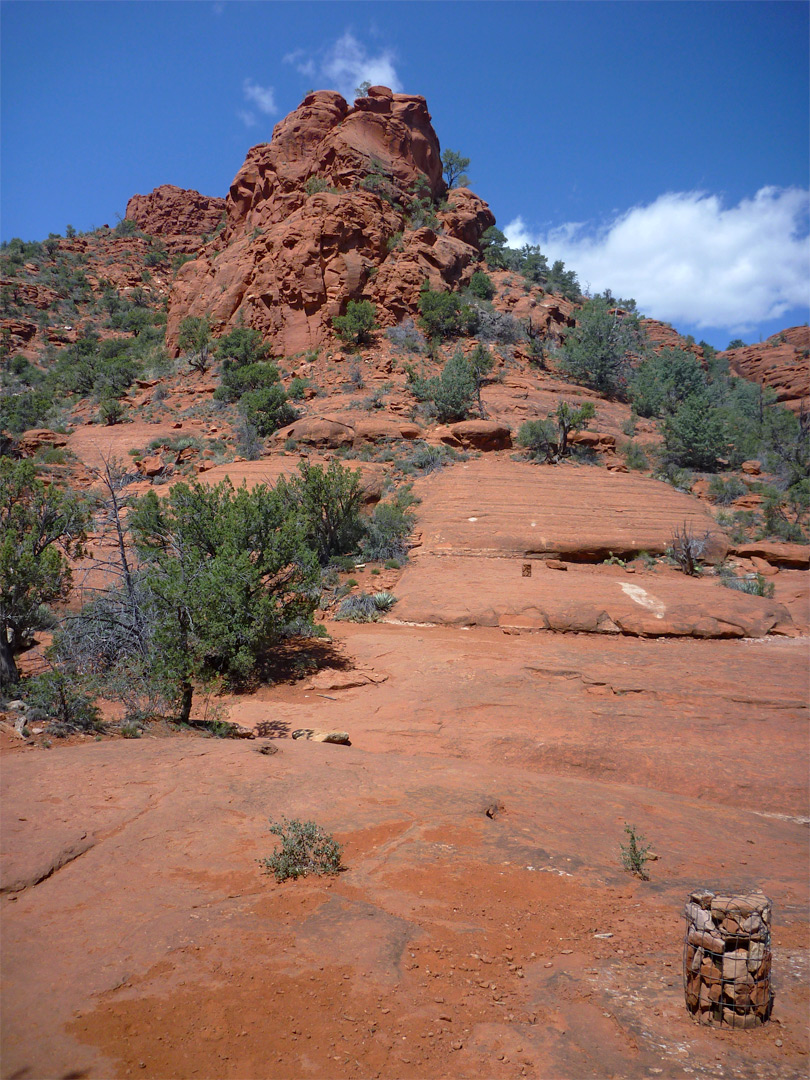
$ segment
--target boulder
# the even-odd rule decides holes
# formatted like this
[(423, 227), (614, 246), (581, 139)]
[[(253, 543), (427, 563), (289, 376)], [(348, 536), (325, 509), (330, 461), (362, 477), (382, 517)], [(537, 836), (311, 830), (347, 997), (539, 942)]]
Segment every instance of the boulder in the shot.
[(67, 436), (53, 432), (48, 429), (30, 429), (20, 435), (17, 441), (17, 448), (22, 455), (27, 457), (35, 455), (41, 449), (47, 447), (61, 448), (67, 446), (68, 440)]
[(337, 744), (340, 745), (351, 745), (350, 739), (348, 733), (344, 731), (319, 731), (308, 728), (303, 728), (293, 731), (291, 737), (295, 740), (303, 739), (316, 742)]
[(144, 476), (150, 478), (160, 475), (165, 470), (166, 466), (160, 454), (157, 454), (137, 461), (137, 470)]
[(472, 419), (454, 423), (445, 428), (438, 429), (436, 434), (439, 440), (449, 445), (488, 451), (507, 449), (513, 446), (509, 426), (496, 421), (480, 419)]
[(289, 439), (312, 446), (333, 448), (351, 444), (354, 438), (354, 429), (346, 423), (327, 417), (305, 417), (275, 432), (273, 437), (276, 442), (283, 444)]
[(568, 442), (574, 445), (589, 447), (600, 451), (615, 450), (616, 440), (614, 436), (607, 433), (593, 431), (587, 430), (573, 431), (568, 436)]
[(367, 442), (375, 443), (387, 440), (410, 440), (417, 439), (420, 434), (420, 429), (416, 424), (387, 417), (375, 417), (356, 421), (354, 425), (354, 436), (353, 440), (355, 447)]

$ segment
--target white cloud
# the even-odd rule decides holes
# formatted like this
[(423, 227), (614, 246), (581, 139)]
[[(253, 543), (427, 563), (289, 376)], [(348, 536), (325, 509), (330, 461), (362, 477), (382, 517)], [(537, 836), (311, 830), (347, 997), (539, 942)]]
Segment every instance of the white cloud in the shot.
[(384, 85), (399, 93), (403, 89), (394, 65), (395, 56), (391, 50), (385, 49), (375, 55), (370, 55), (363, 44), (357, 40), (351, 32), (347, 31), (318, 58), (309, 55), (300, 49), (286, 55), (282, 60), (293, 65), (299, 73), (310, 78), (320, 78), (326, 87), (337, 90), (348, 100), (354, 99), (356, 88), (366, 79), (371, 85)]
[(781, 189), (769, 186), (733, 207), (725, 208), (720, 197), (702, 192), (668, 192), (647, 205), (633, 207), (595, 230), (583, 223), (571, 222), (544, 232), (532, 232), (521, 217), (514, 219), (504, 230), (511, 247), (536, 242), (550, 259), (560, 258), (578, 274), (580, 282), (597, 292), (609, 287), (615, 295), (635, 298), (644, 313), (665, 321), (686, 322), (695, 327), (722, 327), (741, 334), (794, 308), (807, 306), (810, 283), (810, 249), (806, 232), (810, 193), (796, 188)]
[(253, 113), (247, 110), (237, 110), (237, 115), (247, 127), (253, 127), (257, 124), (257, 120)]
[(263, 87), (247, 77), (243, 83), (243, 88), (245, 99), (257, 108), (262, 113), (270, 115), (277, 111), (274, 97), (274, 91), (272, 87)]
[(315, 75), (316, 71), (315, 61), (305, 53), (304, 49), (299, 49), (287, 54), (283, 58), (283, 62), (293, 65), (300, 74), (309, 77)]

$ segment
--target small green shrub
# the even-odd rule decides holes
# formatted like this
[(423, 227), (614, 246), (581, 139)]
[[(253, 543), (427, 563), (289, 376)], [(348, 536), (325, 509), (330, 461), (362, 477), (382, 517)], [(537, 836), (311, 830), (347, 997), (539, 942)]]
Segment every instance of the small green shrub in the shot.
[(376, 609), (382, 612), (389, 611), (397, 601), (396, 597), (388, 591), (382, 590), (373, 594), (373, 599)]
[(726, 480), (718, 475), (713, 475), (710, 480), (708, 491), (709, 496), (717, 505), (728, 506), (738, 498), (748, 493), (748, 487), (739, 479), (733, 476)]
[(298, 413), (290, 403), (280, 381), (272, 385), (250, 390), (243, 394), (239, 402), (239, 409), (246, 423), (252, 426), (260, 437), (267, 437), (278, 429), (286, 426), (297, 419)]
[(737, 577), (730, 572), (721, 570), (720, 575), (721, 585), (746, 594), (759, 596), (767, 598), (772, 598), (774, 594), (774, 584), (770, 582), (760, 573), (751, 576)]
[(76, 680), (63, 672), (55, 669), (29, 679), (25, 685), (25, 699), (30, 707), (43, 710), (52, 720), (50, 731), (59, 738), (77, 732), (91, 732), (103, 730), (100, 712), (91, 699), (77, 684)]
[(450, 448), (443, 446), (420, 443), (414, 450), (405, 463), (425, 474), (440, 470), (448, 461), (454, 460)]
[(649, 468), (649, 461), (642, 447), (638, 444), (631, 440), (623, 448), (624, 459), (628, 469), (642, 471)]
[(365, 384), (363, 373), (358, 365), (355, 364), (349, 369), (348, 376), (347, 388), (351, 390), (359, 390), (364, 388)]
[(483, 271), (478, 270), (473, 273), (471, 278), (469, 288), (472, 295), (479, 299), (488, 301), (492, 299), (495, 293), (495, 288), (490, 276)]
[(288, 390), (288, 395), (290, 399), (297, 401), (303, 400), (305, 391), (310, 384), (307, 378), (296, 377), (291, 380)]
[(330, 185), (324, 178), (317, 176), (312, 176), (307, 181), (305, 185), (305, 192), (310, 196), (324, 191), (337, 194), (338, 189)]
[(67, 463), (69, 459), (69, 453), (65, 449), (53, 446), (43, 446), (36, 452), (34, 460), (39, 464), (46, 465), (62, 465)]
[(372, 595), (363, 592), (347, 597), (342, 603), (335, 618), (342, 621), (363, 622), (370, 622), (377, 621), (382, 613), (389, 611), (397, 601), (396, 597), (389, 592), (382, 590)]
[(478, 321), (476, 311), (469, 305), (463, 304), (458, 294), (452, 292), (433, 290), (428, 285), (420, 292), (419, 305), (420, 317), (418, 322), (429, 338), (440, 339), (474, 333)]
[(466, 360), (461, 351), (457, 351), (446, 363), (440, 375), (426, 379), (418, 375), (412, 366), (406, 365), (406, 371), (408, 378), (408, 387), (419, 401), (429, 402), (441, 422), (451, 422), (465, 419), (479, 397), (480, 384), (470, 363)]
[(770, 487), (764, 489), (765, 495), (763, 506), (763, 531), (766, 536), (773, 536), (785, 541), (803, 543), (807, 538), (803, 524), (807, 523), (808, 512), (810, 508), (810, 479), (805, 478), (783, 492)]
[(636, 832), (635, 827), (625, 823), (624, 830), (628, 837), (628, 844), (620, 844), (622, 864), (627, 871), (639, 877), (643, 880), (650, 880), (645, 868), (646, 864), (650, 859), (650, 845), (644, 843), (645, 838)]
[(691, 492), (693, 480), (693, 476), (690, 470), (681, 468), (670, 462), (665, 462), (663, 466), (657, 475), (657, 479), (661, 480), (668, 483), (676, 489), (687, 493)]
[(384, 410), (387, 404), (387, 399), (386, 395), (390, 387), (378, 387), (373, 390), (371, 394), (358, 403), (359, 407), (367, 411)]
[(376, 320), (376, 311), (373, 304), (369, 300), (356, 301), (352, 300), (348, 302), (346, 315), (334, 317), (332, 321), (333, 327), (336, 333), (345, 343), (356, 346), (370, 343), (373, 339), (374, 332), (380, 327)]
[(112, 426), (119, 422), (123, 417), (125, 413), (125, 408), (119, 400), (112, 398), (107, 398), (100, 403), (98, 415), (100, 422), (108, 426)]
[(407, 539), (414, 525), (414, 515), (397, 502), (385, 502), (376, 504), (373, 512), (365, 521), (361, 547), (365, 558), (372, 560), (406, 559), (408, 551)]
[(281, 839), (281, 849), (272, 855), (259, 860), (266, 873), (273, 873), (278, 882), (310, 875), (335, 875), (341, 871), (341, 845), (311, 821), (290, 820), (283, 818), (281, 822), (270, 823), (270, 832)]
[(342, 572), (350, 572), (354, 570), (356, 566), (356, 562), (353, 557), (346, 555), (333, 555), (329, 561), (329, 566), (333, 567)]

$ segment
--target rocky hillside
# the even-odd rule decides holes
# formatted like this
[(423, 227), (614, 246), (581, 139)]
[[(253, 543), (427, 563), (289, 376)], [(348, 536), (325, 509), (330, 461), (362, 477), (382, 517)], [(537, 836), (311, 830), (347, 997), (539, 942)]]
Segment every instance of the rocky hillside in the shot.
[(759, 383), (773, 390), (779, 402), (796, 413), (810, 411), (810, 328), (806, 325), (786, 329), (770, 337), (763, 343), (731, 349), (720, 355), (727, 360), (732, 371), (743, 378)]
[[(486, 204), (466, 188), (448, 187), (425, 99), (374, 87), (352, 105), (333, 92), (312, 93), (247, 159), (225, 200), (166, 185), (132, 199), (116, 227), (3, 245), (0, 425), (0, 744), (3, 810), (2, 1058), (8, 1076), (228, 1077), (237, 1080), (551, 1077), (760, 1075), (785, 1080), (807, 1072), (807, 859), (808, 423), (800, 408), (802, 371), (779, 381), (807, 347), (806, 327), (724, 357), (609, 295), (583, 297), (574, 273), (532, 248), (510, 251)], [(774, 900), (773, 951), (703, 963), (682, 979), (683, 903), (699, 884), (725, 895), (757, 888)], [(279, 858), (279, 844), (318, 826), (343, 869)], [(789, 409), (773, 404), (758, 383), (771, 384)], [(44, 548), (42, 525), (60, 522)]]

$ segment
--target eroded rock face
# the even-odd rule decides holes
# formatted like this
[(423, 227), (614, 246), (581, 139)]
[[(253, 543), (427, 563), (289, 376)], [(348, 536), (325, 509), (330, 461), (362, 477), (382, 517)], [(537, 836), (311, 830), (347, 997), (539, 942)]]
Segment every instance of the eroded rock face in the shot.
[(158, 236), (169, 242), (172, 250), (196, 250), (199, 246), (199, 238), (213, 232), (221, 224), (226, 207), (226, 201), (222, 198), (205, 196), (192, 189), (184, 189), (165, 183), (146, 195), (135, 194), (127, 203), (125, 218), (135, 222), (142, 231), (152, 236)]
[(810, 406), (810, 327), (798, 326), (785, 330), (762, 343), (731, 350), (721, 354), (728, 359), (730, 371), (749, 380), (774, 389), (779, 403), (795, 412)]
[(664, 349), (676, 349), (686, 352), (690, 352), (702, 363), (706, 363), (702, 346), (688, 340), (667, 323), (664, 323), (654, 319), (644, 318), (641, 323), (654, 350), (658, 352)]
[(301, 106), (276, 126), (271, 143), (252, 147), (226, 199), (227, 220), (223, 233), (180, 270), (170, 300), (166, 342), (176, 351), (180, 321), (186, 317), (208, 315), (218, 336), (240, 321), (255, 328), (287, 355), (323, 344), (331, 335), (331, 318), (345, 311), (349, 299), (369, 299), (376, 305), (380, 324), (391, 325), (416, 311), (419, 291), (427, 279), (435, 289), (464, 284), (472, 274), (480, 236), (495, 220), (487, 205), (466, 189), (455, 189), (439, 218), (440, 227), (413, 228), (421, 222), (406, 215), (405, 208), (413, 203), (416, 185), (435, 199), (445, 194), (438, 142), (424, 98), (374, 87), (351, 108), (338, 93), (320, 90), (307, 96)]

